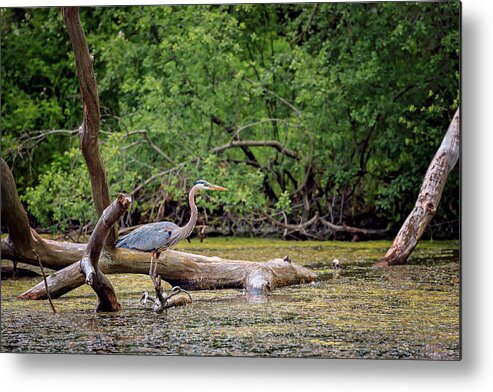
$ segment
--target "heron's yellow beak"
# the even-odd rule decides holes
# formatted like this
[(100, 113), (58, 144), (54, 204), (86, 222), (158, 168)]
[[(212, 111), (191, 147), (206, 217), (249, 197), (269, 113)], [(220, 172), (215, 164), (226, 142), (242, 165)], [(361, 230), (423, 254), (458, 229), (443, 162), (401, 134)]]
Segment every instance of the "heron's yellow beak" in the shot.
[(225, 191), (229, 190), (227, 188), (215, 185), (210, 185), (209, 188), (211, 190)]

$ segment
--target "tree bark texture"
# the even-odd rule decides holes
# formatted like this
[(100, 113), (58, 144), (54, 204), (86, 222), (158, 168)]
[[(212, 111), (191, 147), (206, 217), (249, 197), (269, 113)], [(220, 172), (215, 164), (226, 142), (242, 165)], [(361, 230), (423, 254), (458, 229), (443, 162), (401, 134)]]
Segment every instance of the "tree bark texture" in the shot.
[(376, 263), (376, 266), (384, 267), (384, 266), (404, 264), (416, 246), (419, 240), (425, 231), (437, 210), (446, 181), (449, 173), (457, 163), (459, 156), (460, 126), (460, 108), (458, 108), (447, 131), (441, 144), (429, 166), (422, 185), (414, 208), (406, 220), (398, 233), (386, 255)]
[[(110, 205), (110, 197), (106, 174), (102, 158), (99, 149), (100, 110), (97, 86), (93, 66), (93, 58), (90, 54), (88, 45), (84, 31), (80, 20), (78, 7), (62, 7), (62, 13), (72, 45), (74, 53), (74, 57), (83, 105), (83, 120), (80, 132), (80, 146), (89, 172), (91, 183), (93, 199), (98, 216), (100, 216), (105, 208)], [(113, 246), (117, 237), (117, 229), (115, 225), (109, 233), (106, 244), (108, 246)]]

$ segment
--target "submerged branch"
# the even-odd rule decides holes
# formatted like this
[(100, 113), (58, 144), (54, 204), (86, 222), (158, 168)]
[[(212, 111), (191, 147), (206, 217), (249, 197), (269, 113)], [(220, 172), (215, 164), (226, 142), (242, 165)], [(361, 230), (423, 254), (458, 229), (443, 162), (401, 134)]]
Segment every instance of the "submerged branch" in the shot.
[(48, 285), (45, 272), (40, 258), (38, 253), (33, 249), (34, 253), (35, 253), (38, 260), (38, 263), (41, 270), (44, 284), (46, 294), (49, 301), (51, 307), (53, 311), (53, 313), (56, 313), (56, 310), (53, 303), (48, 286)]

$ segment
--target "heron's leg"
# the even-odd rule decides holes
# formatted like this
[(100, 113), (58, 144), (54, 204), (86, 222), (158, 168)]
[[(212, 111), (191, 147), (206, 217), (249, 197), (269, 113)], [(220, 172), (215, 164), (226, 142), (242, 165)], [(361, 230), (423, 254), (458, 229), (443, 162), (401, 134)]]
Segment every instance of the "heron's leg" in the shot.
[(151, 255), (151, 259), (149, 271), (149, 275), (150, 277), (156, 293), (157, 299), (159, 299), (160, 287), (160, 278), (159, 281), (156, 278), (156, 269), (157, 263), (158, 262), (154, 263), (155, 256), (156, 258), (156, 253), (152, 251)]
[(160, 256), (161, 251), (160, 253), (159, 251), (154, 253), (155, 259), (153, 275), (156, 276), (157, 272), (158, 260)]
[(150, 266), (149, 270), (149, 274), (152, 278), (153, 270), (153, 260), (155, 256), (155, 254), (153, 251), (151, 254)]
[(149, 275), (153, 284), (153, 285), (157, 292), (158, 283), (156, 279), (156, 269), (157, 261), (155, 264), (154, 261), (156, 254), (157, 253), (153, 252), (151, 254), (151, 259), (149, 271)]

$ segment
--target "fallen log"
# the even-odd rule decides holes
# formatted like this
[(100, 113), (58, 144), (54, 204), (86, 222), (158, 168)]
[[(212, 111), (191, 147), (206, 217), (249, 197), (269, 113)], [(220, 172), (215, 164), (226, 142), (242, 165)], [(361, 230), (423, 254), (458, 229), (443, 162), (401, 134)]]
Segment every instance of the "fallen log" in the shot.
[[(245, 289), (247, 293), (258, 294), (267, 293), (278, 287), (296, 284), (307, 283), (315, 280), (317, 276), (311, 271), (284, 258), (278, 258), (263, 262), (224, 259), (170, 250), (162, 253), (157, 261), (157, 273), (164, 280), (173, 286), (178, 286), (187, 290), (198, 290), (232, 288), (240, 288)], [(120, 248), (109, 251), (103, 251), (100, 258), (99, 264), (101, 271), (105, 274), (128, 273), (149, 274), (150, 254)], [(48, 286), (52, 298), (57, 298), (70, 291), (84, 284), (84, 277), (76, 264), (56, 272), (47, 278)], [(24, 299), (47, 299), (44, 286), (41, 282), (18, 297)]]

